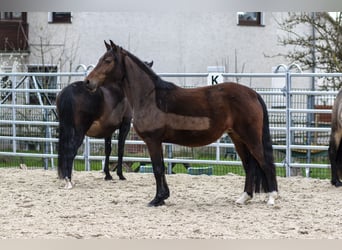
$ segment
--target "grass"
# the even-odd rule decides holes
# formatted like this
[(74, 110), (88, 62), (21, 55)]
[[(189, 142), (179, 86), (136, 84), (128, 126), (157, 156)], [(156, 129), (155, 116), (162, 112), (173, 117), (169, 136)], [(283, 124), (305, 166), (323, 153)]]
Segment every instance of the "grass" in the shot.
[[(43, 168), (45, 164), (44, 159), (39, 157), (1, 156), (0, 157), (0, 168), (11, 167), (19, 167), (20, 164), (24, 163), (29, 168)], [(191, 164), (191, 167), (200, 167), (213, 166), (213, 175), (225, 175), (229, 173), (240, 175), (244, 176), (245, 174), (242, 166), (238, 165), (231, 165), (201, 164), (195, 163), (197, 164)], [(322, 168), (310, 168), (310, 177), (314, 178), (325, 179), (329, 179), (331, 174), (330, 169)], [(215, 155), (210, 152), (198, 152), (192, 155), (194, 158), (204, 160), (210, 160), (215, 159)], [(74, 160), (74, 169), (77, 171), (85, 171), (85, 165), (84, 160)], [(91, 170), (100, 171), (102, 168), (102, 161), (91, 161), (90, 164)], [(181, 164), (175, 164), (173, 171), (175, 173), (187, 173), (186, 168)], [(325, 164), (329, 161), (325, 157), (321, 157), (316, 159), (312, 158), (312, 163), (321, 163)], [(276, 171), (278, 176), (286, 177), (286, 172), (284, 167), (277, 167)], [(281, 162), (284, 156), (275, 154), (275, 158), (276, 162)], [(136, 162), (132, 165), (132, 169), (136, 171), (140, 165), (140, 162)], [(305, 159), (298, 158), (296, 161), (297, 162), (305, 163)], [(54, 159), (53, 162), (56, 169), (57, 167), (57, 159)], [(302, 176), (305, 176), (305, 170), (303, 167), (302, 172)], [(48, 159), (49, 168), (51, 168), (51, 160)], [(31, 151), (32, 155), (37, 152)], [(25, 151), (26, 154), (31, 152)], [(180, 156), (174, 156), (177, 157), (182, 157)]]

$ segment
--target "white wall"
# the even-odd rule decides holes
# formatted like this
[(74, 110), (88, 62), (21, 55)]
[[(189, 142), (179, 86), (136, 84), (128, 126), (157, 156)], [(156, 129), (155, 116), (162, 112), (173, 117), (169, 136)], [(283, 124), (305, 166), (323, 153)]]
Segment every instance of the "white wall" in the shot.
[[(208, 66), (222, 65), (226, 67), (226, 72), (235, 72), (235, 55), (237, 55), (237, 68), (240, 73), (244, 64), (244, 72), (271, 72), (272, 67), (282, 63), (289, 64), (282, 57), (265, 57), (265, 55), (272, 56), (287, 50), (277, 44), (277, 35), (281, 33), (274, 19), (279, 19), (287, 13), (265, 13), (265, 27), (254, 27), (238, 26), (235, 12), (206, 13), (202, 12), (160, 12), (156, 13), (150, 12), (72, 12), (72, 24), (48, 24), (48, 12), (28, 12), (29, 38), (31, 50), (30, 63), (41, 63), (42, 58), (39, 50), (40, 38), (44, 40), (46, 50), (45, 55), (45, 63), (54, 63), (64, 51), (65, 55), (61, 62), (62, 70), (69, 70), (66, 56), (72, 59), (72, 67), (76, 67), (80, 63), (88, 65), (97, 63), (98, 58), (105, 52), (103, 41), (111, 39), (117, 44), (129, 50), (143, 60), (153, 60), (155, 72), (206, 72)], [(241, 81), (253, 87), (271, 87), (271, 79), (245, 79)], [(75, 56), (71, 55), (76, 52)]]

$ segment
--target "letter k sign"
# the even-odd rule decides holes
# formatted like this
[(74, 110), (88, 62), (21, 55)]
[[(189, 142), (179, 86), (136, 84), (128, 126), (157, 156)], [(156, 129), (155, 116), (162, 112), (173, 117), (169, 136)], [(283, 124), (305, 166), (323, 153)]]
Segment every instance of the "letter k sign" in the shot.
[(222, 73), (216, 72), (218, 73), (214, 72), (216, 73), (209, 73), (207, 80), (207, 84), (210, 85), (215, 85), (223, 82), (223, 78)]

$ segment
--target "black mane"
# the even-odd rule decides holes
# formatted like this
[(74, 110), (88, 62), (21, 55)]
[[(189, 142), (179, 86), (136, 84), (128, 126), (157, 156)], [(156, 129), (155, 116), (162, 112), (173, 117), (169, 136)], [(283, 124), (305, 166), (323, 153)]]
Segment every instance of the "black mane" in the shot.
[(128, 51), (126, 50), (123, 51), (138, 65), (139, 69), (140, 68), (149, 76), (155, 85), (156, 89), (165, 89), (169, 90), (174, 89), (177, 87), (174, 83), (166, 81), (165, 81), (158, 76), (153, 70), (137, 57)]

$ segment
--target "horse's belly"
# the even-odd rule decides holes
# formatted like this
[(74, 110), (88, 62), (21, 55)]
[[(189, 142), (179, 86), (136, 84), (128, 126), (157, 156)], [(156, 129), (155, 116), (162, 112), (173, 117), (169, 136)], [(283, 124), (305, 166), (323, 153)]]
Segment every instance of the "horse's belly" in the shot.
[(89, 129), (86, 134), (87, 136), (92, 137), (99, 138), (103, 138), (102, 133), (103, 135), (101, 127), (97, 124), (94, 124), (93, 122), (93, 124)]
[(165, 141), (166, 142), (182, 145), (182, 146), (197, 147), (207, 145), (214, 142), (219, 139), (222, 135), (224, 131), (220, 133), (217, 132), (213, 133), (201, 131), (175, 131), (172, 136), (171, 135), (168, 139), (166, 136)]
[(87, 136), (97, 138), (103, 138), (111, 136), (112, 134), (116, 129), (116, 127), (114, 126), (111, 127), (111, 126), (104, 128), (104, 127), (100, 122), (96, 121), (94, 121), (91, 126), (86, 133)]

